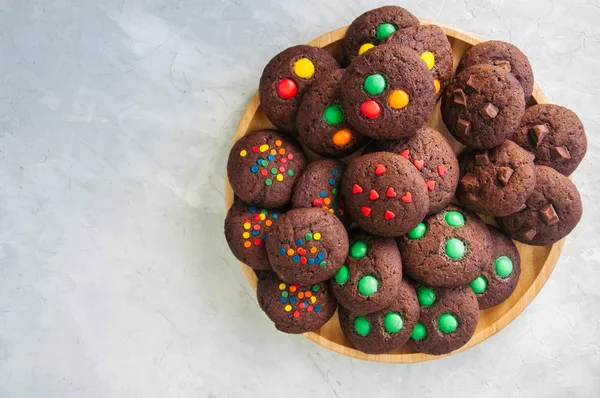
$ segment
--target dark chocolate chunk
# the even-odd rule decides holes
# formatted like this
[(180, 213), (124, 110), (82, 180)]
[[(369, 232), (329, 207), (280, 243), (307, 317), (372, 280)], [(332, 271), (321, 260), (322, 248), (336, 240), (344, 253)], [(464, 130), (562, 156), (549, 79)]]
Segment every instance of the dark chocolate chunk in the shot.
[(490, 120), (495, 118), (498, 114), (499, 110), (497, 107), (490, 103), (487, 103), (480, 111), (481, 116), (486, 119)]
[(512, 70), (510, 62), (505, 60), (496, 60), (495, 62), (494, 60), (494, 65), (504, 69), (505, 71), (510, 72)]
[(481, 80), (476, 77), (472, 75), (467, 79), (466, 85), (470, 87), (479, 93), (481, 88), (483, 84), (482, 80)]
[(559, 222), (559, 218), (557, 214), (553, 205), (549, 204), (545, 206), (539, 211), (543, 221), (548, 225), (553, 225)]
[(478, 166), (484, 166), (489, 164), (490, 162), (489, 155), (487, 150), (484, 151), (480, 153), (475, 153), (475, 164)]
[(543, 124), (539, 124), (534, 126), (529, 130), (529, 137), (535, 147), (537, 148), (548, 134), (549, 134), (549, 130), (547, 126)]
[(453, 101), (457, 104), (466, 107), (467, 105), (467, 99), (466, 95), (463, 90), (459, 89), (457, 89), (453, 91), (454, 96)]
[(470, 133), (471, 129), (471, 123), (463, 119), (460, 119), (460, 117), (457, 123), (457, 129), (460, 133), (464, 135), (468, 135)]
[(497, 174), (497, 178), (499, 182), (500, 182), (502, 186), (506, 186), (514, 172), (512, 168), (504, 166), (505, 167), (500, 167), (500, 169)]
[(535, 236), (538, 233), (534, 230), (532, 229), (528, 229), (523, 231), (520, 233), (522, 241), (528, 242), (532, 240)]
[(461, 180), (461, 184), (463, 185), (465, 191), (468, 192), (477, 192), (479, 189), (480, 184), (476, 176), (469, 172), (465, 174)]
[(566, 160), (571, 159), (571, 157), (570, 153), (566, 147), (564, 146), (556, 146), (552, 148), (551, 153), (553, 160)]

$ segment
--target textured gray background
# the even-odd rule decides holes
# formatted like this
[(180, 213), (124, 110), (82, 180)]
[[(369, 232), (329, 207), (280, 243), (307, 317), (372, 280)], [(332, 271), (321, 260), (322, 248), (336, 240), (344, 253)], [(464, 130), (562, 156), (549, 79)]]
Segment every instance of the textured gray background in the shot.
[(600, 386), (600, 205), (598, 164), (600, 135), (600, 5), (590, 0), (560, 1), (404, 1), (403, 5), (420, 17), (439, 20), (490, 38), (509, 40), (529, 54), (538, 82), (551, 100), (575, 110), (585, 123), (590, 143), (588, 156), (574, 176), (584, 201), (584, 220), (570, 237), (555, 273), (534, 302), (505, 330), (470, 351), (445, 359), (411, 366), (368, 363), (334, 354), (303, 338), (277, 333), (260, 310), (222, 236), (224, 168), (233, 131), (267, 61), (278, 51), (349, 23), (357, 15), (384, 2), (348, 0), (236, 0), (137, 1), (133, 0), (0, 0), (0, 397), (181, 397), (304, 396), (319, 397), (377, 396), (597, 397)]

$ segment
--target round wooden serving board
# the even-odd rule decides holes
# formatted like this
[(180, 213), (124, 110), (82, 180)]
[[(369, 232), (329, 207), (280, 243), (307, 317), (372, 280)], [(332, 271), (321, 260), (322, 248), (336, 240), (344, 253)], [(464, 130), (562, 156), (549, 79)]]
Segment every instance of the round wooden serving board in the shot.
[[(496, 333), (510, 323), (535, 297), (547, 281), (557, 262), (564, 245), (564, 239), (551, 246), (537, 247), (516, 243), (521, 256), (522, 271), (518, 285), (509, 299), (497, 306), (480, 312), (480, 319), (474, 335), (467, 344), (449, 355), (463, 351), (480, 343)], [(340, 329), (337, 313), (326, 325), (312, 332), (305, 333), (304, 336), (330, 350), (349, 356), (366, 360), (391, 363), (417, 363), (442, 357), (414, 352), (410, 347), (404, 346), (387, 354), (371, 355), (363, 353), (351, 347)], [(259, 129), (274, 128), (261, 110), (258, 92), (251, 99), (238, 125), (232, 144), (248, 133)], [(436, 24), (444, 30), (453, 48), (454, 60), (454, 69), (466, 50), (483, 40), (472, 34), (453, 27), (427, 20), (421, 20), (421, 24)], [(344, 27), (321, 36), (310, 42), (312, 46), (323, 47), (341, 60), (341, 42), (348, 27)], [(446, 134), (448, 139), (458, 153), (464, 148), (450, 136), (441, 119), (438, 103), (428, 125)], [(245, 264), (241, 264), (242, 270), (251, 286), (256, 290), (257, 274)], [(548, 102), (541, 90), (536, 85), (529, 105)], [(225, 205), (227, 210), (232, 204), (235, 196), (227, 179), (225, 185)], [(317, 157), (307, 151), (309, 158)], [(493, 222), (488, 217), (487, 222)]]

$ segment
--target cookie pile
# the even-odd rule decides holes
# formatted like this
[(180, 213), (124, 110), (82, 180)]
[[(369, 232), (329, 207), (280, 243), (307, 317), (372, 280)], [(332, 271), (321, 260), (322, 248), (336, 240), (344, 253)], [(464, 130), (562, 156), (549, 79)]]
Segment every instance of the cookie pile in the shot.
[[(497, 41), (482, 42), (465, 52), (453, 76), (453, 50), (443, 30), (435, 25), (420, 25), (419, 20), (400, 6), (387, 6), (366, 12), (351, 24), (342, 43), (343, 59), (339, 62), (326, 50), (305, 45), (292, 47), (275, 56), (264, 69), (259, 89), (262, 111), (279, 130), (259, 130), (248, 134), (233, 145), (226, 168), (236, 199), (225, 220), (225, 236), (234, 255), (259, 273), (257, 292), (259, 305), (280, 331), (300, 334), (321, 327), (338, 311), (341, 328), (350, 344), (365, 353), (380, 354), (408, 344), (416, 351), (436, 355), (447, 354), (466, 344), (476, 330), (480, 310), (500, 304), (514, 292), (521, 270), (520, 256), (512, 239), (531, 245), (549, 245), (565, 237), (578, 223), (583, 212), (579, 193), (568, 177), (586, 154), (587, 144), (584, 128), (575, 113), (559, 105), (528, 105), (534, 86), (533, 72), (526, 56), (513, 45)], [(444, 134), (425, 125), (441, 100), (441, 117), (452, 136), (466, 147), (458, 158)], [(495, 217), (499, 228), (484, 223), (477, 213)], [(338, 159), (356, 153), (347, 161)]]

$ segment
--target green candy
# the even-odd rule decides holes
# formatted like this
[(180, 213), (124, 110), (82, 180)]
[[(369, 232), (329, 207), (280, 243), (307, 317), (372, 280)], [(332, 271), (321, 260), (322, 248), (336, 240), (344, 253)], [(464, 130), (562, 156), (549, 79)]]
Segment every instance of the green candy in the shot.
[(425, 224), (420, 222), (417, 226), (408, 233), (408, 237), (411, 239), (416, 240), (421, 238), (425, 235), (427, 228)]
[(266, 179), (265, 181), (265, 185), (267, 186), (271, 186), (273, 183), (272, 179)]
[(259, 212), (262, 214), (266, 215), (268, 214), (268, 210), (267, 209), (263, 209)]
[(503, 278), (505, 278), (511, 275), (513, 271), (513, 264), (510, 258), (506, 256), (501, 256), (496, 259), (496, 260), (494, 265), (497, 275)]
[(379, 95), (385, 90), (386, 86), (386, 81), (383, 75), (379, 74), (373, 74), (366, 77), (364, 84), (364, 88), (369, 94), (374, 95)]
[(410, 337), (414, 340), (420, 340), (424, 339), (427, 335), (427, 330), (424, 324), (420, 321), (419, 320), (413, 329), (413, 330)]
[(282, 297), (288, 297), (288, 294), (290, 294), (286, 291), (282, 291), (281, 294)]
[(363, 277), (359, 280), (358, 287), (359, 292), (365, 296), (369, 296), (377, 292), (378, 288), (378, 280), (372, 276), (368, 275)]
[(486, 279), (483, 275), (480, 275), (470, 283), (470, 286), (474, 292), (474, 293), (479, 294), (480, 294), (484, 293), (487, 288), (488, 283)]
[(288, 170), (287, 173), (289, 176), (294, 176), (294, 174), (293, 170)]
[(313, 237), (311, 233), (306, 233), (305, 235), (305, 239), (308, 241), (312, 240)]
[(464, 226), (465, 222), (464, 217), (460, 212), (456, 211), (450, 211), (445, 214), (445, 220), (448, 224), (449, 225), (456, 228)]
[(332, 192), (333, 195), (337, 195), (338, 194), (338, 190), (337, 188), (333, 188), (331, 192)]
[(379, 42), (383, 41), (383, 40), (396, 31), (396, 29), (393, 24), (388, 23), (384, 23), (384, 24), (379, 25), (376, 32), (376, 37)]
[(325, 109), (324, 114), (324, 119), (327, 124), (332, 125), (337, 125), (343, 121), (344, 113), (342, 109), (339, 105), (330, 105)]
[(273, 175), (277, 174), (278, 171), (277, 168), (273, 167), (272, 169), (271, 167), (271, 172)]
[(452, 259), (456, 260), (462, 258), (465, 252), (465, 246), (464, 242), (459, 239), (455, 238), (450, 238), (446, 243), (445, 247), (445, 251), (446, 255)]
[(343, 264), (339, 270), (335, 273), (334, 280), (335, 280), (337, 284), (341, 285), (345, 284), (348, 280), (350, 275), (349, 274), (349, 269), (347, 265)]
[(434, 292), (432, 289), (425, 287), (420, 287), (417, 292), (418, 299), (420, 306), (425, 307), (429, 307), (434, 304), (436, 297)]
[(319, 263), (320, 267), (325, 267), (327, 263), (325, 262), (327, 261), (322, 261)]
[(458, 320), (453, 314), (445, 313), (438, 318), (438, 326), (441, 331), (446, 334), (452, 333), (457, 329), (458, 325)]
[(359, 242), (356, 242), (350, 247), (349, 254), (353, 259), (359, 259), (363, 257), (367, 254), (367, 245), (366, 243), (362, 241), (357, 241)]
[(363, 337), (368, 335), (369, 334), (371, 329), (371, 325), (369, 321), (366, 317), (357, 317), (354, 322), (354, 326), (356, 333)]
[(399, 313), (395, 312), (390, 312), (385, 316), (384, 321), (384, 327), (387, 333), (397, 333), (402, 330), (403, 326), (403, 320)]
[(268, 161), (266, 160), (261, 160), (261, 164), (262, 166), (266, 166), (268, 165)]
[(320, 285), (316, 284), (312, 286), (311, 290), (314, 292), (318, 292), (319, 290), (319, 286)]

